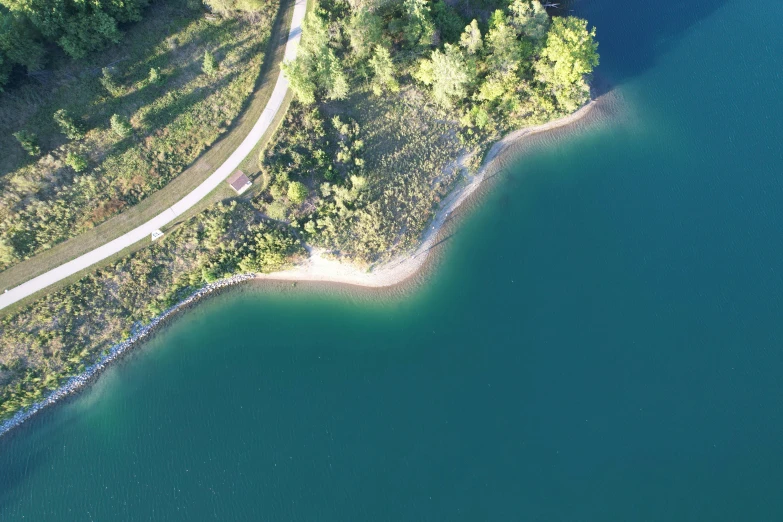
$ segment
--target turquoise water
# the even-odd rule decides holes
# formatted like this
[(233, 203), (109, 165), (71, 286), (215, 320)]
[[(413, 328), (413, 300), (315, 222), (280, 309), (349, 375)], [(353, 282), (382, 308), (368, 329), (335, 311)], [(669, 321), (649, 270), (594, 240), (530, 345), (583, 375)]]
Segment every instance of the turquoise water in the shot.
[(652, 6), (643, 1), (582, 0), (570, 6), (598, 26), (602, 53), (601, 86), (612, 89), (594, 123), (578, 132), (544, 138), (504, 172), (482, 204), (446, 242), (444, 260), (429, 282), (405, 295), (371, 299), (363, 293), (323, 293), (285, 287), (264, 291), (248, 288), (216, 297), (187, 313), (102, 376), (89, 391), (41, 414), (0, 441), (0, 520), (110, 520), (473, 521), (780, 520), (783, 516), (783, 330), (782, 201), (783, 75), (783, 4), (768, 2), (761, 13), (748, 10), (746, 2), (694, 0)]

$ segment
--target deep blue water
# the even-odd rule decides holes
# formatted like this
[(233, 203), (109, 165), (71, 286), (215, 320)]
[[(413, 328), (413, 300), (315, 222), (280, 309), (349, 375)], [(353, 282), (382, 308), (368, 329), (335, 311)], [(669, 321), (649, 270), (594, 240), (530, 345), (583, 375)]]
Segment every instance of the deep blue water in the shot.
[(507, 166), (489, 194), (445, 243), (443, 261), (429, 282), (407, 294), (373, 298), (362, 293), (248, 288), (216, 297), (182, 316), (78, 397), (47, 411), (0, 441), (0, 520), (584, 521), (775, 521), (783, 519), (783, 262), (783, 188), (782, 3), (751, 6), (739, 0), (670, 2), (576, 0), (570, 7), (598, 26), (602, 57), (598, 86), (607, 93), (587, 126), (542, 138)]

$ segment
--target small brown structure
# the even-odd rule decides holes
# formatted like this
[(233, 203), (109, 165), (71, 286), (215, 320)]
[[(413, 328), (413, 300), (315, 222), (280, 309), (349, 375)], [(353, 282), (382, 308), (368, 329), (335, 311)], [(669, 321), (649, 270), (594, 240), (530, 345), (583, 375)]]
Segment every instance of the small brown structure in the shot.
[(232, 174), (228, 177), (227, 182), (238, 194), (241, 194), (249, 188), (252, 184), (251, 180), (240, 170), (238, 170)]

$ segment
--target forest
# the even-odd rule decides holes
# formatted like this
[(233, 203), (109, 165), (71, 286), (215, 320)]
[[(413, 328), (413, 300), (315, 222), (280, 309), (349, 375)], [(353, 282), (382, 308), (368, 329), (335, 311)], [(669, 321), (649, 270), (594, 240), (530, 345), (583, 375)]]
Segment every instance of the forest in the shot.
[(542, 123), (573, 113), (590, 99), (589, 77), (598, 60), (595, 29), (588, 29), (587, 21), (573, 17), (551, 17), (538, 0), (455, 2), (416, 0), (393, 1), (325, 0), (307, 15), (298, 59), (283, 65), (297, 98), (273, 144), (259, 159), (269, 189), (258, 196), (254, 203), (271, 218), (296, 224), (307, 242), (324, 248), (335, 257), (370, 267), (413, 249), (442, 199), (478, 166), (488, 146), (510, 130)]
[[(84, 58), (90, 54), (122, 41), (123, 36), (122, 27), (130, 23), (139, 21), (149, 14), (144, 10), (149, 5), (149, 0), (95, 0), (88, 2), (73, 0), (1, 0), (0, 5), (0, 88), (8, 83), (14, 68), (23, 68), (29, 73), (34, 73), (64, 58), (59, 51), (74, 59)], [(206, 0), (205, 4), (212, 12), (227, 13), (236, 11), (257, 12), (264, 9), (263, 0)], [(199, 0), (187, 0), (188, 7), (198, 11), (203, 6)]]

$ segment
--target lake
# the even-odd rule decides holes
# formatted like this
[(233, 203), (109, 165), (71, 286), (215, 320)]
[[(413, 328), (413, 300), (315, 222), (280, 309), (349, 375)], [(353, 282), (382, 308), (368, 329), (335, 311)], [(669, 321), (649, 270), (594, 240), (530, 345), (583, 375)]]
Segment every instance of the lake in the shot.
[(39, 415), (0, 440), (0, 516), (1, 520), (505, 521), (775, 521), (783, 519), (783, 235), (783, 53), (783, 3), (753, 6), (738, 0), (686, 0), (675, 2), (576, 0), (567, 7), (597, 26), (602, 61), (595, 85), (604, 94), (597, 116), (575, 131), (542, 136), (506, 163), (491, 189), (443, 245), (440, 263), (425, 282), (403, 291), (383, 294), (282, 285), (266, 288), (247, 286), (209, 299), (185, 313), (109, 370), (88, 390)]

